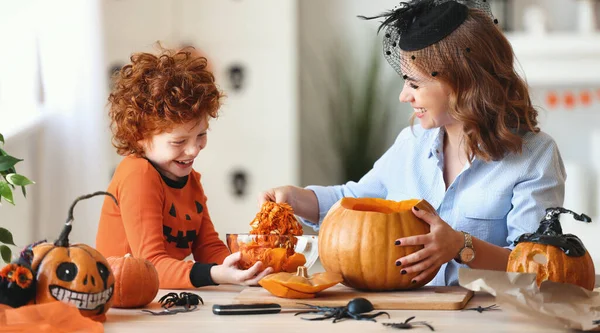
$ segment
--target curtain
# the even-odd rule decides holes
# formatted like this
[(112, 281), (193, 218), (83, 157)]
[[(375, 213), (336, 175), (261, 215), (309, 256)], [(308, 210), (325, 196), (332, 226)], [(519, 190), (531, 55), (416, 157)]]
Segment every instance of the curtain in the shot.
[[(43, 105), (44, 120), (38, 143), (39, 155), (38, 177), (36, 187), (39, 194), (37, 209), (34, 218), (37, 223), (37, 238), (53, 241), (57, 238), (66, 219), (70, 204), (79, 196), (106, 189), (110, 179), (110, 134), (106, 113), (107, 79), (103, 63), (104, 53), (101, 23), (101, 8), (99, 0), (54, 0), (38, 2), (39, 26), (38, 36), (40, 67), (43, 90)], [(78, 203), (74, 211), (73, 231), (70, 238), (72, 242), (95, 246), (95, 238), (103, 197), (95, 197)]]

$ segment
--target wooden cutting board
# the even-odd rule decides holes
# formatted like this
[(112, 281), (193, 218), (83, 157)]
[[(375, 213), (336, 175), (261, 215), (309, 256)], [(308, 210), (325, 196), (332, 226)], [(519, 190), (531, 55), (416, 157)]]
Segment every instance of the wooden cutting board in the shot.
[(363, 292), (339, 284), (319, 293), (312, 299), (287, 299), (274, 296), (262, 287), (248, 287), (241, 291), (234, 299), (235, 304), (275, 303), (280, 304), (282, 308), (301, 308), (300, 303), (322, 306), (345, 306), (352, 298), (363, 297), (367, 299), (373, 304), (375, 309), (386, 310), (462, 310), (473, 295), (473, 291), (468, 290), (458, 286), (423, 287), (416, 290), (387, 292)]

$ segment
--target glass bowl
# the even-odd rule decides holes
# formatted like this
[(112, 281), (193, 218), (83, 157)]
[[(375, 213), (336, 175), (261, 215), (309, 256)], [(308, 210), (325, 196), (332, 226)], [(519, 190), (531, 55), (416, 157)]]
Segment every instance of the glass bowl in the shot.
[(304, 266), (309, 270), (318, 258), (318, 236), (314, 235), (290, 236), (292, 235), (258, 235), (243, 233), (241, 234), (226, 234), (226, 243), (229, 249), (232, 253), (240, 251), (242, 253), (242, 257), (238, 264), (239, 269), (248, 269), (256, 262), (261, 260), (266, 267), (273, 267), (274, 273), (281, 272), (286, 272), (295, 273), (298, 266)]

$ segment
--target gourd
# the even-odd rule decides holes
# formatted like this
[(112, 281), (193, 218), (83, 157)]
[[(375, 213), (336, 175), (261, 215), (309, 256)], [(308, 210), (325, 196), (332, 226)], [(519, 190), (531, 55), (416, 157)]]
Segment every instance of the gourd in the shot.
[(107, 260), (112, 270), (115, 277), (115, 289), (112, 306), (118, 308), (136, 308), (143, 307), (153, 301), (159, 290), (159, 277), (157, 271), (152, 263), (145, 259), (141, 258), (135, 258), (128, 253), (123, 257), (109, 257)]
[(298, 299), (307, 298), (314, 298), (316, 294), (341, 282), (343, 278), (338, 274), (328, 272), (316, 273), (309, 277), (306, 266), (299, 266), (296, 273), (282, 272), (268, 275), (259, 281), (260, 285), (274, 295), (283, 298), (294, 298)]
[(95, 193), (79, 197), (72, 204), (68, 213), (68, 218), (58, 239), (53, 243), (42, 243), (33, 247), (33, 259), (31, 267), (36, 274), (36, 290), (35, 303), (45, 303), (58, 300), (76, 306), (82, 315), (98, 321), (104, 321), (106, 313), (112, 305), (112, 298), (114, 290), (115, 278), (105, 257), (95, 249), (85, 244), (70, 244), (68, 238), (72, 229), (73, 215), (73, 210), (78, 201), (98, 195), (108, 195), (116, 202), (116, 198), (108, 192), (95, 192)]
[(353, 198), (347, 197), (340, 200), (329, 210), (322, 223), (319, 232), (319, 255), (322, 265), (327, 272), (341, 274), (344, 284), (355, 289), (371, 291), (381, 291), (398, 290), (419, 288), (433, 279), (438, 270), (416, 283), (412, 283), (412, 279), (420, 272), (401, 275), (400, 270), (395, 264), (396, 260), (419, 250), (424, 246), (395, 246), (395, 240), (399, 238), (429, 233), (429, 225), (415, 216), (411, 209), (415, 206), (425, 211), (435, 213), (435, 209), (425, 200), (414, 199), (402, 201), (396, 201), (374, 198)]
[(516, 244), (509, 257), (507, 267), (507, 272), (536, 273), (536, 283), (539, 285), (546, 280), (562, 283), (568, 283), (577, 285), (589, 290), (593, 290), (595, 283), (595, 270), (593, 260), (581, 241), (577, 236), (570, 234), (563, 234), (558, 216), (562, 213), (571, 213), (577, 221), (591, 222), (591, 218), (584, 214), (579, 215), (567, 209), (559, 207), (557, 208), (548, 208), (545, 216), (536, 232), (523, 234), (513, 242)]

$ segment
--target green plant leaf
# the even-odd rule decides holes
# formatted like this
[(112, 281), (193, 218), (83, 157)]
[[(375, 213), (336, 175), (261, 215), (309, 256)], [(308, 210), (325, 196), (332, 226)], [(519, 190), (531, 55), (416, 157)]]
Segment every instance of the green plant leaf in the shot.
[(5, 177), (8, 182), (16, 186), (24, 186), (32, 184), (34, 184), (35, 183), (24, 176), (14, 173), (10, 173), (12, 174), (9, 174)]
[(3, 135), (0, 133), (0, 141), (3, 145), (5, 143)]
[(8, 246), (4, 245), (0, 245), (0, 253), (2, 258), (5, 263), (10, 263), (10, 262), (12, 258), (12, 252), (10, 248)]
[(23, 160), (10, 156), (0, 156), (0, 171), (5, 171), (11, 169), (19, 162)]
[(4, 228), (0, 227), (0, 242), (5, 244), (14, 245), (13, 237), (10, 231)]
[(0, 197), (6, 198), (5, 199), (6, 201), (14, 205), (13, 196), (12, 191), (8, 184), (0, 181)]

